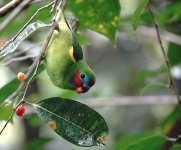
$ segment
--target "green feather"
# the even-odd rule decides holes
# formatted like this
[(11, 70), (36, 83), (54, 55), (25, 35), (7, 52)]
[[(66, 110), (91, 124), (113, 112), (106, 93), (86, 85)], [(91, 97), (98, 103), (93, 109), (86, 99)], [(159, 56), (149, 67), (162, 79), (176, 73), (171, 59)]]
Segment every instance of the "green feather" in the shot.
[(82, 49), (80, 45), (77, 41), (75, 37), (74, 31), (73, 30), (71, 26), (65, 18), (65, 20), (66, 22), (68, 27), (69, 27), (70, 30), (72, 34), (72, 42), (74, 51), (73, 52), (74, 57), (76, 61), (84, 59), (83, 58), (83, 54)]
[[(77, 71), (85, 73), (88, 75), (90, 79), (95, 81), (95, 75), (94, 73), (82, 59), (83, 57), (82, 49), (78, 43), (77, 43), (73, 33), (71, 31), (62, 13), (61, 12), (61, 16), (59, 12), (59, 16), (56, 19), (58, 23), (59, 29), (59, 31), (55, 30), (50, 41), (48, 46), (46, 50), (45, 60), (45, 64), (47, 72), (50, 78), (54, 84), (55, 85), (61, 88), (75, 90), (76, 88), (74, 84), (74, 80), (75, 72)], [(72, 61), (69, 55), (69, 51), (73, 46), (73, 54), (76, 61), (77, 62)]]
[(79, 44), (76, 40), (74, 34), (73, 36), (73, 50), (74, 48), (73, 54), (76, 61), (82, 60), (83, 58), (83, 54), (81, 46)]

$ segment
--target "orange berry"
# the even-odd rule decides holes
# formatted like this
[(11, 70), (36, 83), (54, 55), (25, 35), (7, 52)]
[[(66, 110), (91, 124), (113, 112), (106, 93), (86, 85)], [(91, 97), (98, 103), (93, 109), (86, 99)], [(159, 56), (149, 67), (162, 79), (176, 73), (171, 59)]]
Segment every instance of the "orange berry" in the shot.
[(17, 107), (15, 113), (16, 111), (16, 115), (21, 116), (23, 116), (25, 112), (25, 109), (23, 105), (21, 105)]
[(19, 72), (17, 76), (17, 78), (20, 82), (21, 81), (25, 78), (25, 74), (23, 72)]

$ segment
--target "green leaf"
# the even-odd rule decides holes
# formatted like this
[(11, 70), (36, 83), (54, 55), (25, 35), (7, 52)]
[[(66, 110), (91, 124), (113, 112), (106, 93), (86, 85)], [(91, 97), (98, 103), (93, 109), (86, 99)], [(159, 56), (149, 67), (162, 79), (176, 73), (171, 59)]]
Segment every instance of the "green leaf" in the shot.
[(172, 3), (164, 8), (164, 9), (161, 10), (157, 17), (157, 19), (160, 25), (165, 26), (169, 25), (170, 24), (174, 23), (180, 20), (181, 18), (181, 10), (180, 12), (181, 6), (181, 2), (174, 2)]
[(99, 33), (104, 35), (108, 38), (113, 42), (115, 39), (116, 31), (119, 25), (120, 15), (120, 5), (119, 0), (113, 0), (115, 1), (109, 0), (88, 0), (90, 1), (84, 0), (71, 0), (68, 2), (68, 6), (70, 10), (72, 10), (75, 15), (79, 18), (80, 22), (80, 28), (88, 28)]
[(22, 41), (25, 39), (31, 34), (41, 28), (49, 26), (49, 25), (46, 24), (40, 21), (36, 21), (36, 22), (29, 24), (26, 28), (22, 30), (18, 36), (16, 38), (9, 41), (1, 48), (0, 49), (0, 56), (4, 56), (15, 51)]
[(169, 61), (171, 66), (177, 65), (181, 63), (181, 46), (179, 45), (173, 44), (175, 43), (170, 43), (168, 47), (168, 55)]
[(8, 95), (10, 95), (17, 89), (20, 82), (16, 79), (11, 80), (8, 84), (7, 84), (1, 88), (0, 89), (0, 93), (3, 93), (1, 94), (0, 95), (0, 104), (6, 99), (10, 96)]
[(140, 19), (143, 23), (144, 25), (148, 26), (152, 26), (152, 22), (153, 24), (152, 19), (150, 16), (149, 12), (145, 12), (140, 15)]
[(173, 146), (170, 150), (181, 150), (181, 145), (179, 144), (177, 144)]
[(129, 146), (126, 150), (159, 150), (161, 147), (166, 141), (166, 137), (162, 136), (154, 136), (152, 137), (146, 138), (140, 141), (135, 144)]
[(5, 58), (5, 56), (1, 57), (0, 55), (0, 62), (4, 60), (3, 59)]
[(45, 145), (53, 139), (50, 138), (38, 138), (34, 140), (27, 143), (24, 149), (25, 150), (42, 150)]
[(103, 146), (108, 139), (108, 127), (103, 117), (94, 110), (84, 104), (82, 104), (79, 102), (73, 100), (58, 98), (60, 97), (54, 97), (56, 98), (51, 98), (43, 100), (36, 104), (33, 104), (39, 117), (52, 129), (58, 134), (70, 142), (76, 145), (86, 147), (95, 146), (103, 144)]
[(161, 123), (161, 128), (163, 129), (164, 133), (168, 133), (175, 123), (180, 119), (181, 119), (181, 108), (178, 104), (178, 106), (176, 106), (168, 116), (164, 119), (163, 120)]
[(12, 112), (12, 107), (13, 109), (12, 102), (11, 104), (7, 104), (4, 106), (0, 107), (0, 120), (8, 120), (8, 119)]
[(147, 85), (141, 90), (140, 94), (143, 95), (145, 93), (150, 92), (157, 89), (161, 87), (169, 88), (170, 87), (166, 84), (160, 83), (153, 83), (148, 85)]
[(152, 135), (154, 134), (151, 132), (146, 132), (144, 133), (130, 134), (124, 136), (119, 139), (121, 140), (117, 140), (119, 141), (115, 144), (115, 146), (113, 150), (125, 150), (129, 147), (128, 146), (132, 145), (136, 143), (142, 139)]
[(138, 29), (137, 28), (140, 15), (144, 7), (147, 5), (148, 1), (149, 0), (141, 0), (141, 2), (139, 4), (132, 17), (131, 23), (134, 30)]

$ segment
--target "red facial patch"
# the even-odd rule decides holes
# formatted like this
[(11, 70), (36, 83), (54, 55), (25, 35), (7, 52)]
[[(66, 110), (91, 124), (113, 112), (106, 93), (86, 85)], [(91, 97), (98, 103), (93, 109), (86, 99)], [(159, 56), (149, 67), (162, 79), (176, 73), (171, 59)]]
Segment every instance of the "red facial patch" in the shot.
[(82, 84), (80, 80), (80, 72), (76, 71), (74, 79), (74, 83), (76, 87), (82, 87)]

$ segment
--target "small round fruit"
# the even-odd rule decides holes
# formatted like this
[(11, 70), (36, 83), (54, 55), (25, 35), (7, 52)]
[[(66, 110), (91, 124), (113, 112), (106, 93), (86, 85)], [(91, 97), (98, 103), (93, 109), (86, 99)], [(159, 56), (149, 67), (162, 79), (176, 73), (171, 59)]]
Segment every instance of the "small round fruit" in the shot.
[(20, 82), (21, 81), (25, 78), (25, 74), (23, 72), (19, 72), (17, 76), (17, 78)]
[(23, 116), (25, 112), (25, 109), (23, 105), (21, 105), (17, 107), (16, 111), (15, 111), (17, 116)]

